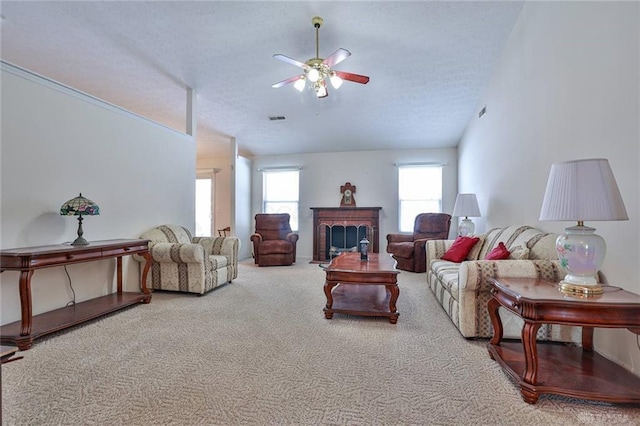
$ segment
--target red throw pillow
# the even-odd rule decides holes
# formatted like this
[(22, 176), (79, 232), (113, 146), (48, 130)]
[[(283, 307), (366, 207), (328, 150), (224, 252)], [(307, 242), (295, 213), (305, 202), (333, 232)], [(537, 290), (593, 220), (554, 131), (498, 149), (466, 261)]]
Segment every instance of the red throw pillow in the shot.
[(450, 261), (458, 263), (463, 261), (476, 243), (479, 241), (479, 237), (468, 237), (458, 236), (451, 247), (444, 254), (441, 259)]
[(492, 250), (486, 255), (485, 260), (494, 260), (509, 259), (510, 255), (509, 251), (506, 247), (503, 242), (500, 242), (497, 247), (496, 247)]

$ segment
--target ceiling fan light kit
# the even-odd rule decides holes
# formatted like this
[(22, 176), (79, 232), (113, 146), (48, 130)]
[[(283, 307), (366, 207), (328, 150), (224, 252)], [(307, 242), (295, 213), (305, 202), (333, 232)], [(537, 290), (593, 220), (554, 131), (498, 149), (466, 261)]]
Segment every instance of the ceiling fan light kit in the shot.
[(330, 81), (332, 85), (335, 89), (337, 89), (342, 85), (343, 81), (340, 77), (335, 74), (333, 71), (330, 77)]
[(344, 80), (350, 81), (362, 84), (367, 84), (369, 80), (367, 76), (332, 70), (332, 67), (349, 57), (351, 54), (348, 50), (340, 48), (324, 59), (319, 57), (319, 29), (323, 23), (323, 19), (317, 16), (312, 19), (312, 23), (316, 30), (316, 57), (310, 59), (303, 63), (281, 54), (277, 54), (273, 55), (274, 58), (291, 64), (299, 67), (304, 70), (304, 74), (292, 77), (272, 85), (273, 88), (278, 88), (290, 83), (294, 83), (294, 88), (301, 92), (307, 87), (312, 90), (318, 98), (323, 98), (328, 96), (327, 86), (326, 82), (329, 81), (334, 89), (338, 89), (342, 84)]
[(294, 86), (299, 92), (302, 92), (304, 90), (306, 83), (306, 79), (305, 75), (301, 75), (300, 78), (295, 81)]

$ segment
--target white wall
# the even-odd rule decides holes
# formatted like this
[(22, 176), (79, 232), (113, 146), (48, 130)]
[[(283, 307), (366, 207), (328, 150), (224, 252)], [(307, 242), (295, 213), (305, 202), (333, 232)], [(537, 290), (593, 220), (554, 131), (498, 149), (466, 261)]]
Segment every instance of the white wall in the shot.
[[(395, 163), (435, 162), (447, 164), (443, 169), (443, 211), (451, 214), (455, 202), (457, 185), (457, 149), (444, 149), (403, 150), (387, 151), (367, 151), (268, 156), (254, 157), (252, 172), (252, 216), (262, 211), (262, 177), (261, 168), (288, 166), (300, 166), (299, 232), (300, 238), (297, 245), (297, 257), (303, 261), (311, 260), (313, 253), (313, 216), (310, 207), (338, 207), (341, 199), (340, 186), (350, 181), (357, 189), (354, 195), (357, 207), (382, 207), (380, 214), (380, 251), (386, 251), (386, 234), (398, 232), (398, 175)], [(453, 222), (451, 235), (455, 235)]]
[[(477, 108), (487, 105), (487, 113), (480, 119), (474, 116), (459, 147), (459, 191), (477, 193), (483, 217), (475, 220), (481, 230), (513, 224), (529, 224), (550, 232), (560, 232), (571, 223), (539, 222), (538, 218), (550, 167), (555, 162), (584, 158), (608, 158), (617, 181), (629, 215), (630, 221), (587, 223), (608, 241), (608, 251), (603, 270), (610, 284), (640, 294), (639, 265), (640, 261), (639, 174), (640, 165), (639, 98), (639, 65), (640, 15), (638, 2), (526, 2), (489, 84)], [(640, 354), (635, 335), (625, 330), (600, 330), (596, 331), (595, 349), (640, 374)]]
[[(74, 91), (2, 63), (1, 196), (1, 245), (2, 249), (69, 242), (76, 238), (77, 218), (59, 215), (59, 208), (66, 201), (81, 192), (100, 206), (101, 216), (86, 217), (83, 223), (84, 237), (89, 240), (135, 238), (151, 227), (165, 223), (175, 223), (194, 229), (195, 159), (195, 145), (190, 137)], [(113, 287), (115, 259), (67, 266), (78, 302), (111, 292)], [(72, 297), (63, 267), (36, 271), (32, 280), (33, 310), (35, 314), (64, 306)], [(5, 271), (0, 275), (1, 323), (5, 324), (20, 319), (17, 272)], [(124, 257), (125, 290), (139, 289), (139, 263)]]
[(239, 253), (239, 259), (245, 259), (252, 256), (250, 236), (254, 231), (254, 221), (251, 212), (251, 172), (252, 160), (236, 154), (235, 169), (234, 177), (235, 181), (234, 188), (235, 200), (233, 204), (234, 225), (235, 235), (239, 237), (241, 241)]

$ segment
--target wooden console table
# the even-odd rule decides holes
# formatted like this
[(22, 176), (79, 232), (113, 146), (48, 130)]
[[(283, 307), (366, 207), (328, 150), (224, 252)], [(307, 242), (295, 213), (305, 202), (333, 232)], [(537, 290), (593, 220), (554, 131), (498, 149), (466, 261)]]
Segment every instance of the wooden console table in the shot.
[[(605, 286), (603, 294), (590, 297), (572, 296), (560, 292), (558, 283), (529, 278), (490, 278), (492, 297), (487, 304), (495, 334), (488, 344), (489, 355), (519, 384), (523, 399), (530, 404), (536, 403), (540, 394), (555, 394), (578, 398), (616, 403), (640, 403), (640, 379), (627, 370), (593, 351), (593, 327), (612, 328), (627, 328), (637, 334), (640, 330), (640, 296), (616, 287)], [(536, 342), (536, 333), (543, 323), (564, 324), (582, 327), (582, 347), (571, 347), (559, 342)], [(522, 342), (502, 342), (503, 330), (498, 311), (501, 306), (524, 319)]]
[[(19, 286), (21, 309), (21, 320), (2, 326), (0, 330), (0, 340), (2, 344), (16, 345), (21, 350), (30, 349), (34, 340), (48, 334), (68, 328), (137, 303), (149, 303), (152, 295), (146, 286), (146, 278), (153, 259), (148, 251), (148, 240), (133, 239), (135, 240), (117, 239), (114, 240), (95, 241), (86, 246), (74, 246), (66, 244), (0, 250), (0, 272), (9, 271), (20, 271)], [(33, 316), (32, 311), (31, 279), (35, 270), (77, 263), (99, 260), (116, 257), (117, 281), (117, 292)], [(142, 255), (146, 261), (141, 276), (141, 292), (122, 292), (122, 256), (134, 254)]]

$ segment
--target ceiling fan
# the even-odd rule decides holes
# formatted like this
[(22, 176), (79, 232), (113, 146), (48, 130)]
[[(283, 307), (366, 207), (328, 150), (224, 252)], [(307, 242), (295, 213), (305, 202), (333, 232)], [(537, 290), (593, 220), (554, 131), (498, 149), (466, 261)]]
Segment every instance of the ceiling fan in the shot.
[(301, 92), (302, 92), (309, 81), (309, 86), (315, 93), (318, 98), (328, 97), (327, 84), (328, 79), (334, 88), (338, 89), (345, 80), (367, 85), (370, 77), (341, 71), (334, 70), (331, 68), (349, 57), (351, 54), (348, 50), (340, 48), (324, 59), (319, 57), (319, 29), (323, 23), (323, 19), (318, 16), (312, 18), (312, 23), (316, 30), (316, 57), (310, 59), (303, 63), (281, 54), (273, 54), (274, 58), (302, 68), (305, 73), (287, 79), (272, 85), (273, 88), (279, 88), (290, 83), (294, 83), (294, 87)]

